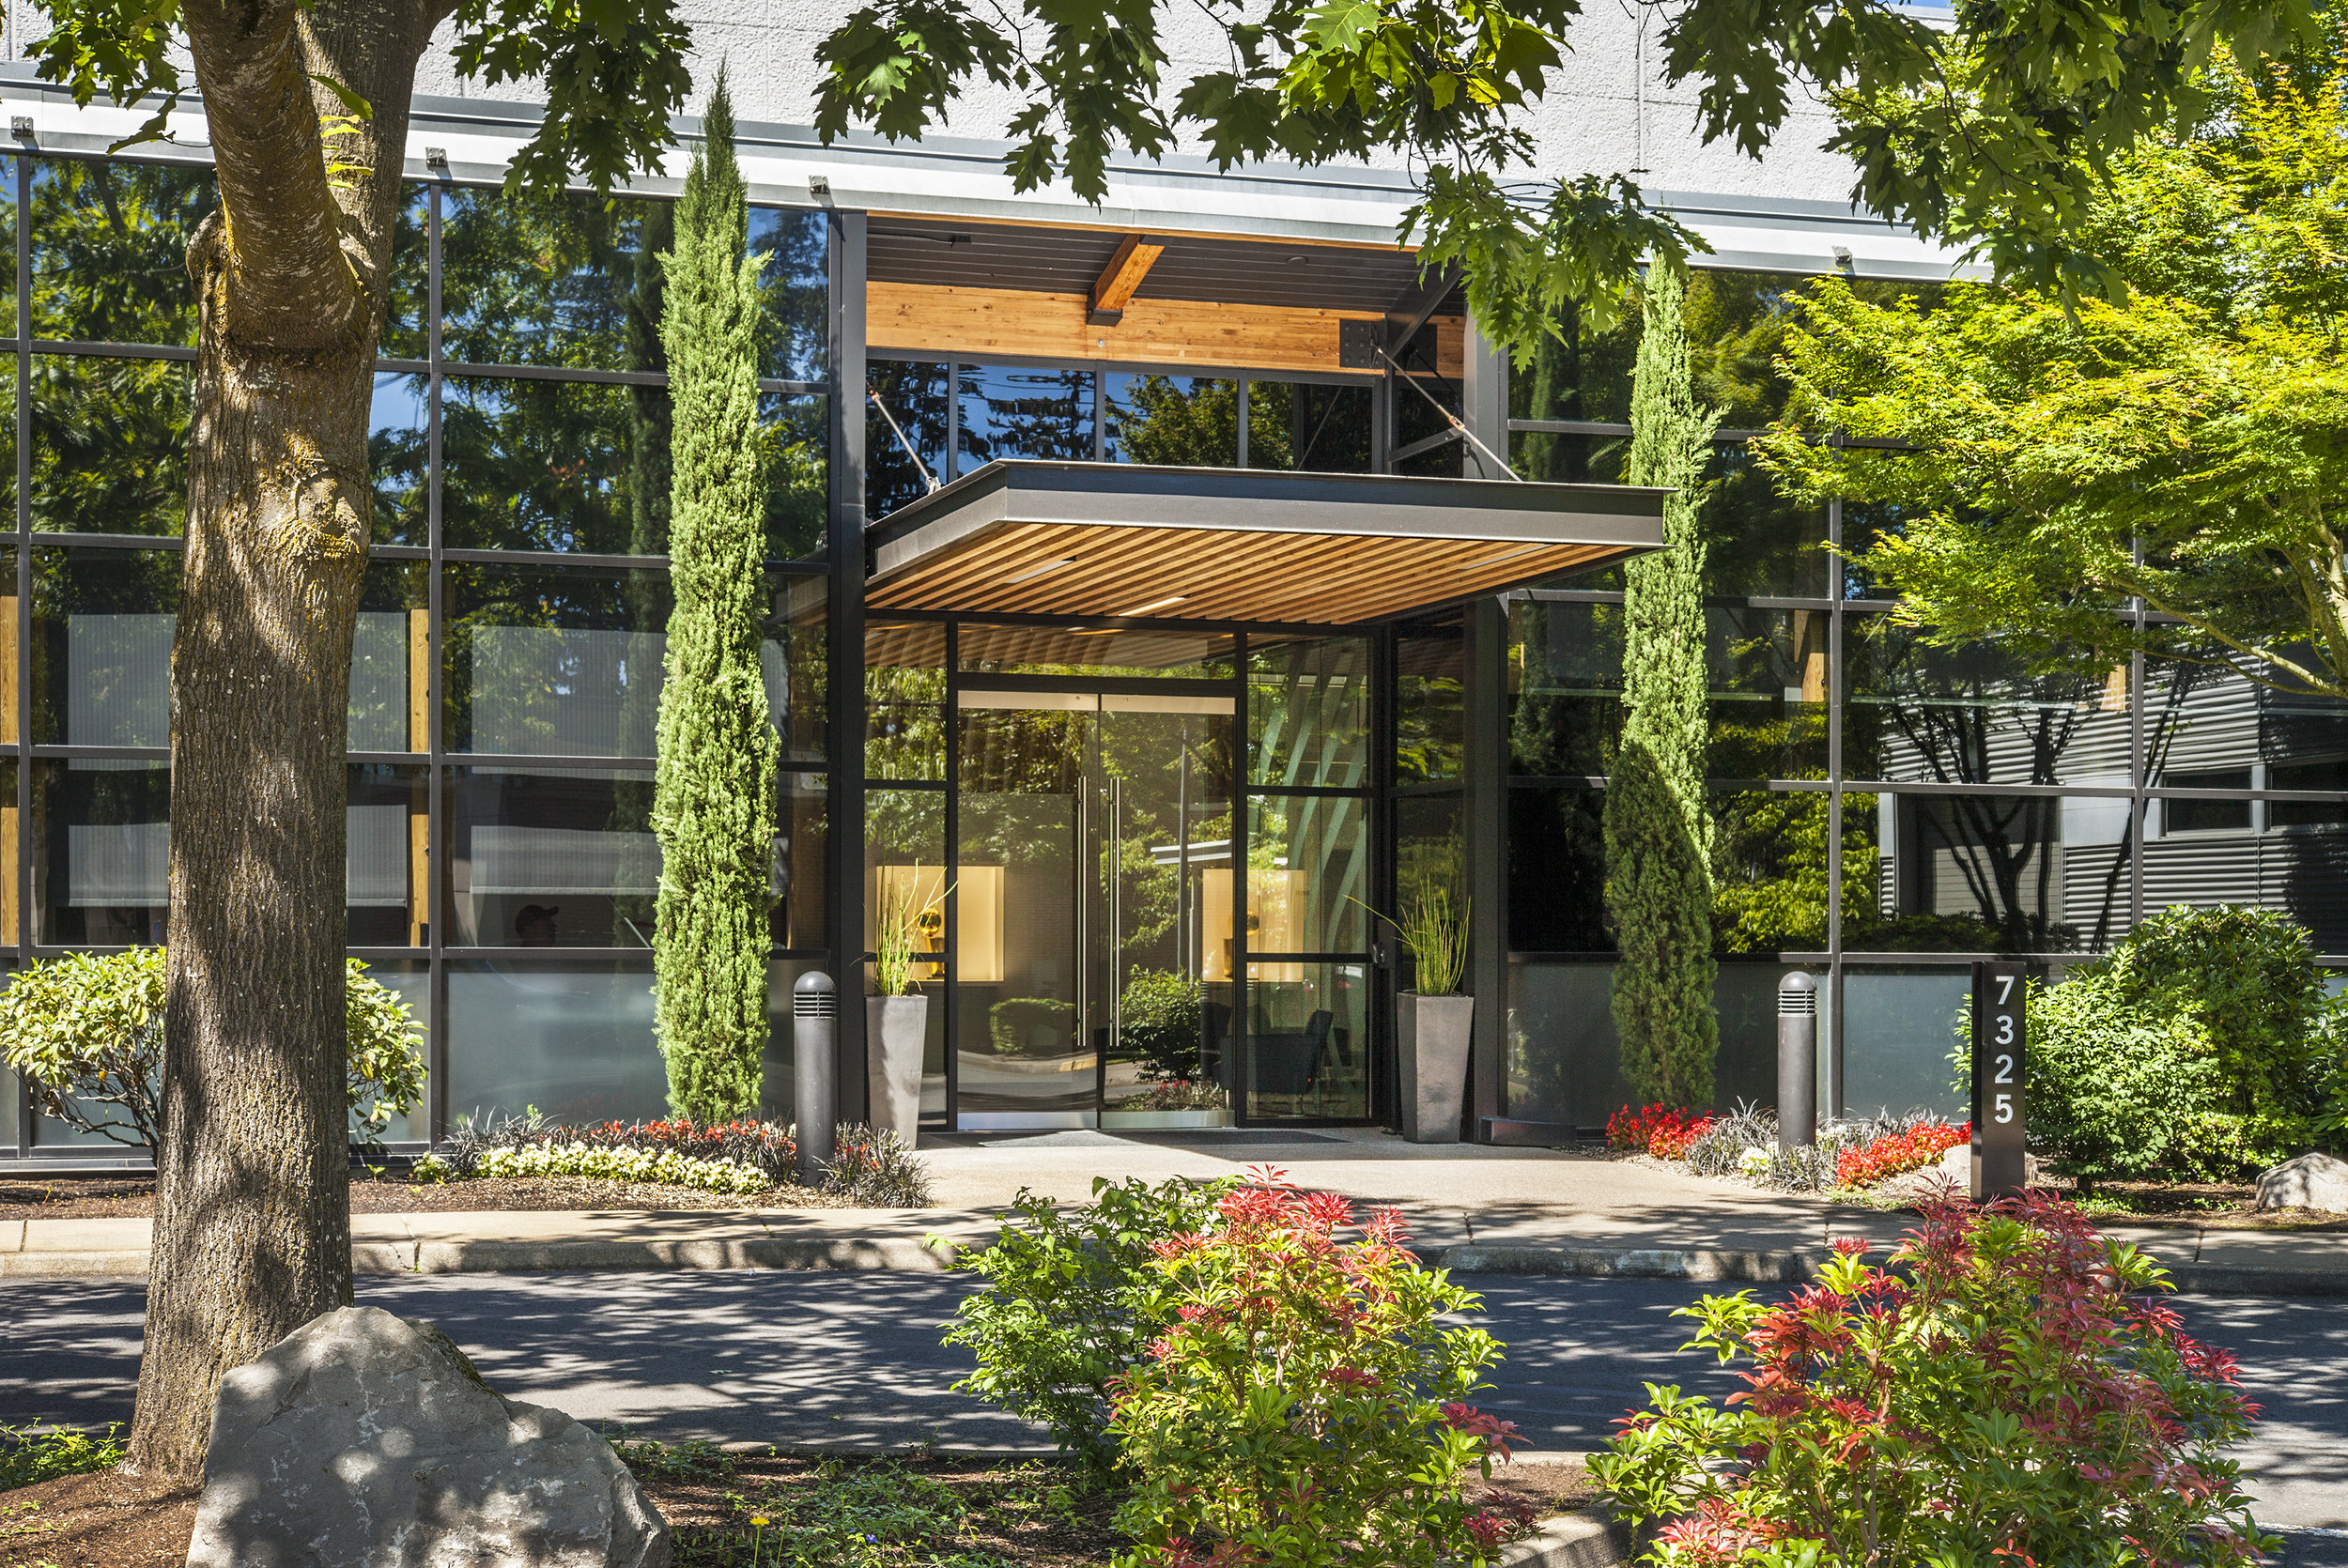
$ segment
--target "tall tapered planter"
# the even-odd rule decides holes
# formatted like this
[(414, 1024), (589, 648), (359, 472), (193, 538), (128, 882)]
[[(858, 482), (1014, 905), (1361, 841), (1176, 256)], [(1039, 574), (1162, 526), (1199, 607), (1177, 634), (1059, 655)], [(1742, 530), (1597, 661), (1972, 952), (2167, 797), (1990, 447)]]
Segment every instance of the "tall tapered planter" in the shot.
[(1400, 1111), (1404, 1138), (1413, 1143), (1457, 1143), (1460, 1137), (1475, 1004), (1472, 995), (1432, 995), (1405, 992), (1398, 997), (1398, 1043)]
[(928, 998), (919, 994), (868, 997), (867, 1044), (870, 1123), (875, 1130), (895, 1131), (907, 1147), (916, 1146), (919, 1121)]

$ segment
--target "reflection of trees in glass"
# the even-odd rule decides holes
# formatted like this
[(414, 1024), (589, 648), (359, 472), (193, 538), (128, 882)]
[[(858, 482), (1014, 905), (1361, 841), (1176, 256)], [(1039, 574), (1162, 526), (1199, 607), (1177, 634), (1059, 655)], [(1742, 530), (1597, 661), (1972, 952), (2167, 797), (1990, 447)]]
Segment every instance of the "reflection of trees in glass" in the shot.
[[(1118, 460), (1149, 465), (1229, 467), (1237, 463), (1238, 388), (1237, 381), (1152, 375), (1111, 377), (1112, 398), (1105, 412), (1113, 449)], [(1262, 467), (1284, 466), (1255, 455), (1253, 449), (1259, 422), (1251, 412), (1251, 462)], [(1287, 436), (1283, 427), (1276, 436), (1285, 452)]]
[[(2112, 894), (2128, 860), (2124, 848), (2111, 869), (2095, 931), (2081, 933), (2064, 920), (2065, 870), (2060, 834), (2061, 799), (1965, 796), (1894, 796), (1899, 841), (1890, 847), (1892, 915), (1886, 916), (1873, 901), (1861, 907), (1861, 919), (1846, 934), (1848, 945), (1895, 951), (1943, 948), (2018, 952), (2076, 950), (2086, 934), (2094, 947), (2108, 943)], [(1970, 908), (1945, 911), (1939, 906), (1944, 892), (1952, 892)], [(1872, 797), (1846, 796), (1846, 812), (1862, 809)]]
[(627, 553), (636, 527), (632, 451), (640, 422), (631, 388), (574, 382), (452, 377), (442, 383), (442, 525), (444, 544), (453, 548)]
[[(1954, 647), (1934, 646), (1921, 629), (1893, 625), (1886, 616), (1853, 627), (1854, 694), (1846, 710), (1846, 763), (1853, 772), (1907, 780), (2050, 784), (2063, 780), (2065, 757), (2100, 711), (2124, 717), (2124, 688), (2105, 697), (2095, 684), (2068, 671), (2033, 673), (1992, 642), (1974, 642)], [(2125, 755), (2119, 753), (2116, 767), (2125, 773)]]
[(1459, 776), (1463, 764), (1464, 725), (1463, 640), (1457, 625), (1398, 638), (1395, 711), (1396, 737), (1395, 777), (1401, 784)]
[(826, 373), (827, 219), (822, 211), (752, 207), (749, 210), (748, 246), (751, 253), (765, 252), (770, 257), (758, 284), (762, 303), (761, 376), (776, 379), (821, 380)]
[(664, 204), (638, 198), (510, 196), (499, 190), (452, 188), (443, 193), (441, 245), (444, 355), (458, 363), (553, 365), (610, 370), (628, 370), (628, 304), (636, 285), (636, 263)]
[(374, 500), (372, 538), (376, 542), (420, 546), (428, 542), (429, 432), (428, 412), (429, 377), (380, 373), (377, 374), (368, 445)]
[(1817, 612), (1712, 607), (1706, 611), (1710, 687), (1709, 773), (1716, 778), (1824, 777), (1827, 758), (1826, 616)]
[[(1599, 333), (1588, 330), (1579, 306), (1568, 301), (1558, 320), (1560, 335), (1545, 336), (1537, 348), (1532, 368), (1509, 376), (1511, 416), (1520, 419), (1623, 423), (1629, 419), (1630, 372), (1640, 333), (1640, 312), (1635, 305), (1620, 314), (1614, 325)], [(1586, 454), (1575, 438), (1532, 432), (1520, 445), (1526, 465), (1519, 469), (1529, 479), (1569, 482), (1585, 478)]]
[(34, 336), (66, 340), (184, 346), (193, 345), (197, 315), (187, 270), (186, 247), (201, 220), (218, 204), (213, 173), (208, 168), (120, 161), (39, 159), (34, 161), (31, 287)]
[(991, 460), (1022, 458), (1089, 461), (1093, 454), (1093, 400), (1096, 379), (1090, 371), (1052, 371), (984, 366), (964, 362), (956, 366), (960, 408), (959, 451), (953, 471), (966, 473)]
[[(928, 493), (921, 470), (941, 481), (948, 438), (947, 367), (942, 363), (874, 360), (867, 370), (872, 390), (896, 423), (896, 430), (869, 401), (865, 410), (867, 468), (866, 490), (868, 515), (874, 519)], [(898, 438), (898, 428), (919, 455), (919, 468)]]
[(187, 503), (186, 438), (189, 398), (189, 368), (181, 362), (35, 355), (31, 361), (32, 522), (34, 529), (162, 536), (182, 532)]
[(1592, 776), (1611, 773), (1623, 725), (1622, 666), (1625, 611), (1619, 603), (1534, 602), (1511, 606), (1510, 771), (1520, 776)]
[[(1829, 797), (1824, 792), (1753, 792), (1715, 797), (1714, 920), (1717, 946), (1730, 953), (1824, 949), (1827, 945)], [(1846, 816), (1842, 860), (1844, 911), (1873, 909), (1877, 859), (1871, 838)]]
[(1369, 472), (1373, 435), (1372, 394), (1367, 387), (1255, 380), (1249, 383), (1249, 468), (1345, 472)]

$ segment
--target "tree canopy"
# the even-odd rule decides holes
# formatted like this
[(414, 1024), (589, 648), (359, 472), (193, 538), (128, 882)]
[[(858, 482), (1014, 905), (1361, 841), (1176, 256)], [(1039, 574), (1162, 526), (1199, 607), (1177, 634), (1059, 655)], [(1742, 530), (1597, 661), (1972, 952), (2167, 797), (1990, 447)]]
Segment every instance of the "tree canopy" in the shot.
[[(1784, 484), (1811, 499), (1840, 493), (1896, 519), (1873, 539), (1852, 542), (1857, 563), (1905, 600), (1897, 615), (1943, 643), (1992, 637), (2039, 670), (2109, 671), (2136, 651), (2218, 668), (2293, 694), (2348, 697), (2348, 366), (2340, 345), (2348, 284), (2337, 263), (2348, 236), (2348, 29), (2293, 61), (2248, 74), (2218, 61), (2202, 86), (2219, 112), (2199, 134), (2158, 139), (2120, 159), (2082, 220), (2083, 240), (2114, 259), (2131, 291), (2118, 304), (1984, 284), (1954, 284), (1938, 300), (1871, 303), (1837, 282), (1814, 284), (1784, 351), (1794, 390), (1784, 418), (1761, 446)], [(2119, 614), (2134, 598), (2154, 612), (2142, 626)]]
[[(1570, 50), (1581, 0), (1531, 0), (1521, 8), (1467, 0), (1205, 0), (1180, 8), (1187, 26), (1202, 11), (1228, 44), (1228, 65), (1167, 88), (1169, 4), (1131, 0), (1072, 8), (1052, 0), (975, 8), (959, 0), (882, 0), (858, 9), (822, 42), (817, 127), (827, 142), (857, 124), (903, 140), (942, 126), (964, 89), (982, 79), (1021, 98), (1005, 162), (1021, 192), (1063, 177), (1081, 198), (1101, 200), (1113, 154), (1161, 155), (1182, 145), (1201, 146), (1221, 168), (1267, 158), (1314, 164), (1400, 151), (1420, 193), (1403, 223), (1429, 267), (1458, 266), (1478, 322), (1526, 358), (1568, 302), (1604, 315), (1645, 254), (1680, 261), (1704, 244), (1691, 230), (1648, 208), (1631, 171), (1557, 177), (1537, 172), (1530, 115)], [(1978, 246), (2001, 274), (2117, 296), (2117, 271), (2077, 230), (2113, 165), (2148, 133), (2200, 125), (2218, 104), (2202, 68), (2225, 58), (2248, 68), (2313, 27), (2307, 0), (2269, 7), (2231, 0), (2126, 0), (2106, 7), (2018, 8), (1960, 1), (1945, 22), (1876, 0), (1804, 4), (1692, 0), (1663, 14), (1659, 49), (1666, 88), (1692, 91), (1701, 135), (1758, 157), (1805, 95), (1826, 102), (1837, 119), (1828, 146), (1852, 159), (1855, 198), (1928, 237)]]

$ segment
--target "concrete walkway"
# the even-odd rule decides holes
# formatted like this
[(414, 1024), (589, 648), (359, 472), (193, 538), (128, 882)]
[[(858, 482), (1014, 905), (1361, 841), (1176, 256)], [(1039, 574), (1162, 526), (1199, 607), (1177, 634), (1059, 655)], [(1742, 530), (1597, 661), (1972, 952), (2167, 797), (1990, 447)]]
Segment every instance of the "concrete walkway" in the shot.
[[(749, 1268), (941, 1269), (957, 1245), (981, 1241), (1022, 1186), (1068, 1203), (1089, 1199), (1094, 1178), (1213, 1177), (1269, 1163), (1302, 1185), (1402, 1208), (1418, 1247), (1444, 1266), (1475, 1271), (1782, 1280), (1802, 1278), (1834, 1236), (1894, 1239), (1906, 1218), (1703, 1178), (1672, 1169), (1545, 1150), (1410, 1145), (1387, 1133), (1362, 1130), (1260, 1131), (1109, 1134), (1087, 1131), (935, 1138), (921, 1150), (939, 1202), (933, 1209), (419, 1213), (353, 1216), (354, 1262), (365, 1273), (516, 1272), (550, 1269)], [(2189, 1290), (2348, 1294), (2348, 1233), (2270, 1233), (2114, 1225), (2107, 1228), (2157, 1255)], [(150, 1222), (143, 1220), (35, 1220), (0, 1228), (0, 1276), (143, 1273)]]

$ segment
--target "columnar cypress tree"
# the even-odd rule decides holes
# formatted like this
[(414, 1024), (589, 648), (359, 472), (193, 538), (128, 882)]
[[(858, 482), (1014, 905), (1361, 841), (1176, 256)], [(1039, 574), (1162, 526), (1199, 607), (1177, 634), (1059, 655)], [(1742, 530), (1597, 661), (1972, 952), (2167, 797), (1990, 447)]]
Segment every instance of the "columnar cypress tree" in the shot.
[(747, 256), (747, 192), (733, 151), (730, 100), (721, 70), (675, 216), (675, 246), (666, 258), (662, 336), (670, 365), (673, 435), (669, 544), (674, 606), (669, 623), (652, 823), (664, 856), (656, 915), (657, 1024), (674, 1112), (708, 1122), (756, 1112), (767, 1031), (766, 991), (778, 737), (771, 724), (761, 669), (765, 484), (756, 378), (761, 256)]
[(1674, 488), (1662, 519), (1666, 548), (1633, 560), (1626, 568), (1625, 729), (1603, 803), (1607, 899), (1621, 956), (1612, 999), (1624, 1074), (1641, 1097), (1700, 1109), (1711, 1102), (1719, 1032), (1713, 1004), (1711, 833), (1703, 797), (1707, 717), (1701, 594), (1706, 551), (1697, 525), (1697, 485), (1719, 415), (1695, 404), (1682, 309), (1684, 279), (1659, 264), (1647, 270), (1631, 409), (1633, 435), (1626, 482)]

